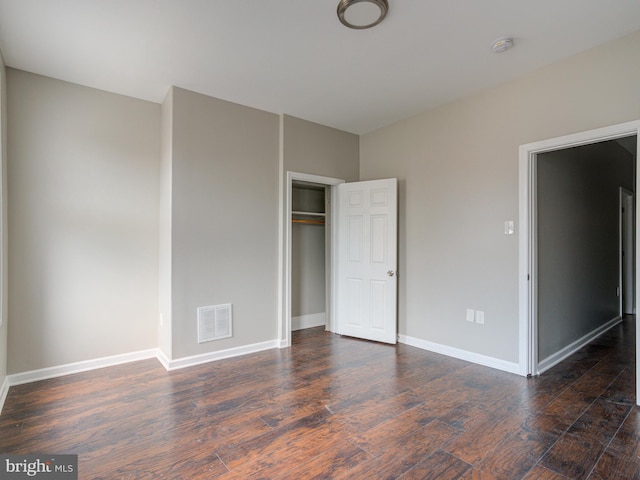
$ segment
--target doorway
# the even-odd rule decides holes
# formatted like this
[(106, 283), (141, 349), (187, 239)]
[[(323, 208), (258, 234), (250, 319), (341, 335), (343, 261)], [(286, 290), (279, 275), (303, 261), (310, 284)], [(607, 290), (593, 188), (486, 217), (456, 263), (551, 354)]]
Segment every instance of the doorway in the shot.
[(326, 263), (328, 243), (325, 236), (329, 231), (330, 225), (326, 217), (330, 196), (329, 187), (309, 182), (293, 181), (292, 186), (291, 249), (291, 325), (292, 331), (321, 326), (326, 326), (327, 310), (326, 294), (327, 286)]
[[(397, 179), (383, 179), (346, 183), (340, 179), (287, 171), (286, 182), (283, 186), (283, 207), (281, 211), (281, 258), (279, 276), (279, 347), (291, 346), (292, 316), (292, 259), (293, 246), (292, 227), (295, 221), (316, 223), (321, 216), (324, 220), (325, 250), (325, 325), (327, 331), (389, 343), (397, 343)], [(294, 188), (307, 187), (318, 191), (324, 189), (325, 212), (294, 210)]]
[[(519, 264), (520, 332), (519, 359), (521, 375), (539, 375), (538, 352), (537, 340), (538, 336), (538, 260), (537, 255), (538, 241), (536, 228), (537, 224), (536, 195), (536, 171), (538, 154), (632, 136), (637, 136), (640, 129), (640, 121), (636, 121), (520, 146), (519, 164), (520, 176), (519, 188), (520, 194), (520, 215)], [(638, 233), (638, 222), (634, 220), (635, 241), (637, 251)], [(640, 370), (637, 369), (636, 383), (640, 386)], [(636, 168), (633, 176), (636, 185), (638, 172)], [(634, 296), (638, 297), (638, 286), (636, 282)], [(640, 332), (637, 333), (636, 344), (640, 344)], [(638, 149), (637, 141), (634, 152), (637, 159)], [(638, 267), (637, 257), (635, 261), (636, 271)], [(573, 347), (580, 348), (577, 342)]]
[(325, 323), (327, 331), (334, 331), (335, 305), (333, 299), (335, 295), (335, 286), (334, 273), (336, 269), (335, 251), (331, 246), (336, 244), (336, 229), (334, 228), (337, 211), (332, 199), (336, 197), (336, 186), (345, 182), (341, 179), (289, 171), (286, 175), (286, 182), (284, 190), (284, 198), (282, 238), (282, 254), (279, 303), (279, 346), (283, 348), (291, 345), (292, 315), (292, 243), (293, 226), (292, 219), (294, 209), (294, 186), (312, 186), (316, 191), (323, 190), (325, 208), (324, 215), (318, 218), (314, 215), (298, 215), (298, 220), (318, 221), (321, 217), (324, 221), (325, 250), (324, 255), (325, 275)]

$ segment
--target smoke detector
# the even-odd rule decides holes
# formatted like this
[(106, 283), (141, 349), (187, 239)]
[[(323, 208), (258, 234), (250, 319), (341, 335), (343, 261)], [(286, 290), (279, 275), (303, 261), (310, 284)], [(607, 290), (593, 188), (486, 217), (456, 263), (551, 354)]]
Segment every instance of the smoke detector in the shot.
[(505, 36), (497, 39), (493, 42), (492, 47), (492, 51), (495, 53), (502, 53), (514, 47), (514, 42), (512, 36)]

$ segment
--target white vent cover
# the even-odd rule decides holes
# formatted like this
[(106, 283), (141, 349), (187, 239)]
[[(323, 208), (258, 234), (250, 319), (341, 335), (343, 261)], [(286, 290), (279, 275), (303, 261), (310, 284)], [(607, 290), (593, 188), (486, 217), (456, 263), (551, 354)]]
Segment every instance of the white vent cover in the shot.
[(198, 343), (202, 343), (220, 339), (227, 338), (232, 336), (232, 303), (212, 306), (199, 307), (197, 310), (198, 336)]

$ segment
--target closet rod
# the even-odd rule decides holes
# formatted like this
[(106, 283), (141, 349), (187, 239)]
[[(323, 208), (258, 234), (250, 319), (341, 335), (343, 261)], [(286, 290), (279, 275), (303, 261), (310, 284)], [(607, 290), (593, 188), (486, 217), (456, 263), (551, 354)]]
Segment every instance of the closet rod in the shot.
[(315, 225), (325, 225), (325, 221), (306, 219), (292, 219), (292, 223), (308, 224)]

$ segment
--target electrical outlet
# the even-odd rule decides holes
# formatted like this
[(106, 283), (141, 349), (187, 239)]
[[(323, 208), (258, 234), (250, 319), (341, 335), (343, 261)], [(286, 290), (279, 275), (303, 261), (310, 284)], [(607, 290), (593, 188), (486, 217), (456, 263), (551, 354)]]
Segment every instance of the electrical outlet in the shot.
[(469, 322), (473, 323), (474, 321), (475, 312), (471, 309), (467, 309), (466, 312), (466, 321)]
[(515, 225), (513, 220), (508, 220), (510, 221), (505, 221), (504, 226), (504, 234), (507, 235), (513, 235), (515, 231)]
[(475, 322), (478, 324), (484, 325), (484, 312), (482, 311), (476, 311), (475, 314)]

